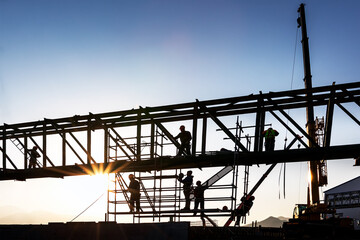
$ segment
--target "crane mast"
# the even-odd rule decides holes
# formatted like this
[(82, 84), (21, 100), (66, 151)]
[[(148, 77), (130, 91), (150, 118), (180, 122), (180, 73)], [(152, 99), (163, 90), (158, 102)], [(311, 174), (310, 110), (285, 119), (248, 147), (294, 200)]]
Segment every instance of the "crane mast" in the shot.
[[(305, 89), (312, 90), (312, 80), (310, 64), (310, 60), (308, 39), (306, 25), (304, 4), (301, 4), (298, 10), (299, 14), (298, 23), (301, 28), (302, 36), (303, 61), (304, 67), (304, 79)], [(308, 207), (311, 205), (317, 204), (320, 202), (319, 193), (318, 171), (319, 161), (309, 161), (309, 171), (310, 175), (308, 197)], [(306, 111), (306, 115), (307, 121), (306, 126), (308, 135), (315, 141), (315, 130), (314, 111), (313, 104), (311, 98), (313, 94), (309, 91), (306, 96), (308, 97)], [(307, 141), (310, 148), (315, 147), (312, 141)], [(320, 214), (318, 217), (320, 218)]]

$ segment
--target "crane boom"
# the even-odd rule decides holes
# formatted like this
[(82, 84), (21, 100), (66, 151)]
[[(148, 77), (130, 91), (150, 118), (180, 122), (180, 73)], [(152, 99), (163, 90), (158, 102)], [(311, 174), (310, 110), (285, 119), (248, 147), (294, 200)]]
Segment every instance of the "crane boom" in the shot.
[[(312, 80), (310, 64), (310, 59), (308, 39), (306, 25), (304, 4), (301, 4), (298, 10), (300, 16), (298, 19), (299, 28), (301, 26), (302, 34), (303, 62), (304, 66), (304, 77), (305, 89), (310, 90), (312, 89)], [(311, 179), (309, 185), (310, 191), (308, 191), (310, 195), (307, 199), (310, 199), (310, 205), (318, 204), (320, 202), (319, 191), (318, 175), (318, 171), (319, 161), (309, 161), (309, 168)], [(308, 135), (315, 141), (315, 127), (314, 114), (313, 103), (311, 99), (313, 93), (309, 92), (307, 95), (308, 98), (306, 110), (307, 124), (306, 123), (307, 131)], [(311, 141), (307, 141), (310, 148), (315, 147)]]

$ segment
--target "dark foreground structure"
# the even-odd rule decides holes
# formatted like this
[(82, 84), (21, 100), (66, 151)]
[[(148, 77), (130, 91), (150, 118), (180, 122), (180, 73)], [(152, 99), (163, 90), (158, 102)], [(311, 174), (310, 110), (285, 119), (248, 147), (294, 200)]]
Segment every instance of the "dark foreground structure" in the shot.
[(271, 240), (320, 239), (342, 239), (351, 240), (360, 239), (360, 231), (345, 231), (334, 228), (329, 225), (324, 226), (304, 226), (300, 228), (289, 229), (283, 228), (251, 227), (191, 227), (189, 222), (148, 223), (134, 224), (119, 224), (115, 222), (72, 222), (68, 223), (51, 223), (43, 225), (0, 225), (0, 240), (49, 240), (106, 240), (110, 239), (133, 240), (225, 240), (229, 239), (234, 240), (238, 239), (251, 240), (260, 240), (267, 239)]
[(156, 223), (128, 224), (118, 224), (114, 222), (74, 222), (70, 223), (50, 223), (47, 225), (0, 225), (0, 240), (65, 240), (105, 240), (109, 239), (136, 240), (188, 240), (199, 239), (204, 240), (209, 239), (274, 239), (272, 240), (283, 239), (283, 234), (281, 228), (237, 228), (231, 227), (227, 228), (221, 227), (190, 227), (190, 222)]

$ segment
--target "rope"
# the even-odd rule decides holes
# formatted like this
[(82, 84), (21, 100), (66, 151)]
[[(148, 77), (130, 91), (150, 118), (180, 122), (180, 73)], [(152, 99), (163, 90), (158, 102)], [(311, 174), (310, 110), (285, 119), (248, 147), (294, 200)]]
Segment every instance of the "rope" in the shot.
[(69, 222), (72, 222), (86, 211), (93, 205), (104, 195), (106, 191), (104, 192), (92, 203), (84, 210), (74, 218)]

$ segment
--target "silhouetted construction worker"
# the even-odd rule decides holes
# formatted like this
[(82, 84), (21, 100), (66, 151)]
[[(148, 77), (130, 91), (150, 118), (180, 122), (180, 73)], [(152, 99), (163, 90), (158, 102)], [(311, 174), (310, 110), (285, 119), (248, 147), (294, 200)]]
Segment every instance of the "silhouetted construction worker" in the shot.
[(29, 169), (34, 168), (36, 168), (37, 158), (41, 157), (40, 156), (40, 155), (37, 151), (38, 147), (37, 149), (37, 146), (34, 146), (30, 151), (29, 149), (30, 153), (30, 156)]
[(179, 150), (177, 154), (177, 156), (181, 156), (184, 152), (184, 149), (186, 154), (186, 155), (190, 155), (190, 142), (192, 138), (191, 134), (190, 132), (185, 130), (185, 126), (183, 125), (181, 125), (180, 128), (180, 132), (177, 136), (173, 137), (176, 139), (180, 138), (180, 142), (181, 142)]
[(265, 139), (265, 151), (273, 151), (275, 146), (275, 137), (279, 135), (279, 133), (271, 127), (266, 130), (262, 132), (262, 135)]
[(182, 173), (180, 173), (178, 177), (178, 182), (179, 180), (182, 184), (183, 182), (183, 191), (185, 198), (185, 207), (181, 210), (190, 210), (190, 195), (192, 190), (193, 180), (192, 172), (190, 169), (188, 172), (187, 170), (187, 175), (183, 180), (184, 174)]
[(136, 204), (136, 212), (139, 212), (140, 210), (140, 185), (139, 183), (135, 178), (133, 174), (130, 174), (129, 177), (130, 183), (128, 189), (128, 190), (131, 194), (129, 203), (130, 205), (130, 212), (133, 212), (134, 210), (134, 201)]
[(204, 207), (204, 192), (207, 188), (206, 186), (202, 186), (201, 183), (201, 181), (197, 181), (196, 184), (196, 186), (194, 190), (194, 196), (195, 200), (194, 209), (194, 215), (198, 214), (197, 213), (198, 207), (200, 204), (200, 209), (202, 210), (201, 215), (202, 216), (204, 215), (204, 211), (203, 213)]
[(254, 196), (246, 197), (245, 196), (241, 198), (242, 204), (241, 202), (242, 206), (240, 208), (235, 210), (235, 213), (237, 217), (237, 219), (235, 223), (236, 226), (238, 226), (240, 225), (240, 221), (241, 217), (247, 216), (246, 215), (249, 211), (253, 205), (253, 202), (255, 198)]

